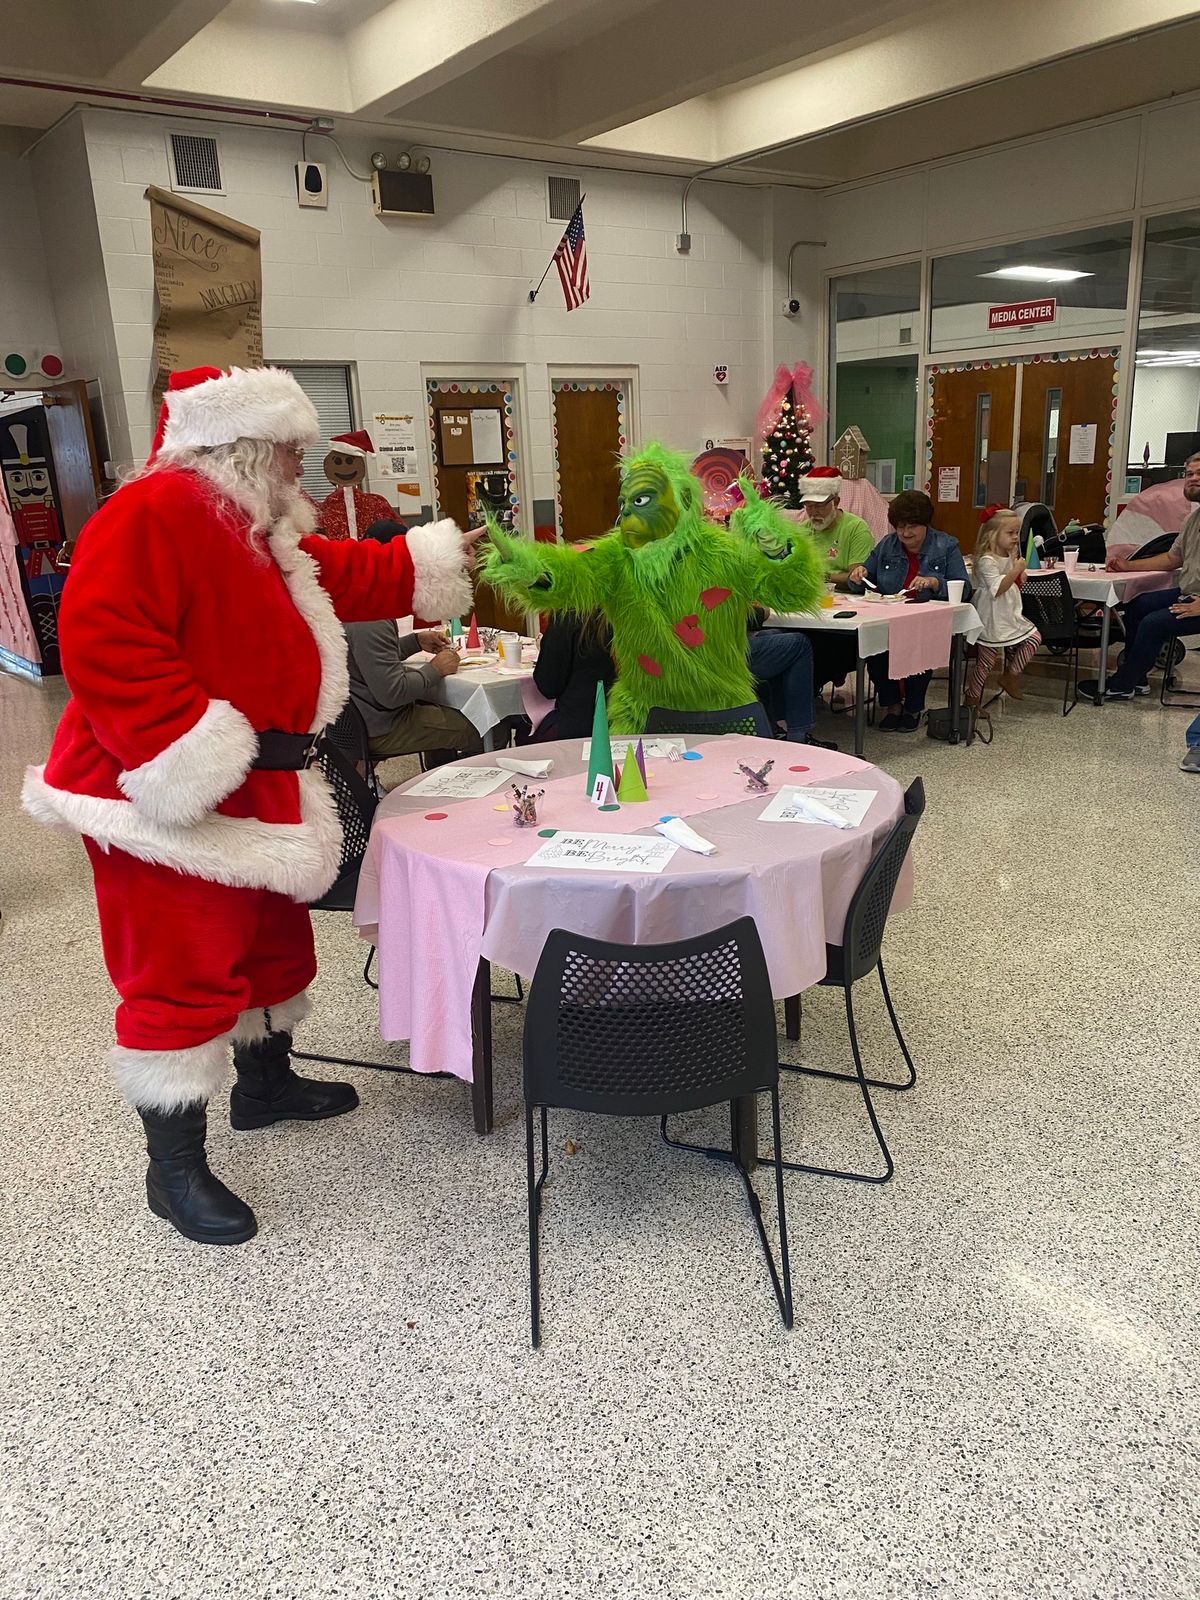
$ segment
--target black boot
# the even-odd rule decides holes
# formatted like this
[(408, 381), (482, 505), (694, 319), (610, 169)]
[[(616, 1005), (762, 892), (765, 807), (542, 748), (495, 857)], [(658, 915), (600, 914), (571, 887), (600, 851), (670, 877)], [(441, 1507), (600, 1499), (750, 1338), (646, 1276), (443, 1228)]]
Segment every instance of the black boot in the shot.
[(268, 1126), (283, 1120), (322, 1120), (351, 1111), (359, 1105), (358, 1095), (351, 1085), (305, 1079), (296, 1074), (290, 1066), (291, 1034), (275, 1031), (261, 1041), (236, 1045), (234, 1059), (238, 1078), (230, 1097), (230, 1118), (233, 1129), (244, 1130)]
[(145, 1110), (141, 1112), (150, 1159), (146, 1181), (149, 1210), (170, 1222), (184, 1236), (196, 1242), (224, 1245), (246, 1242), (258, 1231), (253, 1211), (210, 1172), (205, 1155), (206, 1114), (203, 1100), (169, 1113)]

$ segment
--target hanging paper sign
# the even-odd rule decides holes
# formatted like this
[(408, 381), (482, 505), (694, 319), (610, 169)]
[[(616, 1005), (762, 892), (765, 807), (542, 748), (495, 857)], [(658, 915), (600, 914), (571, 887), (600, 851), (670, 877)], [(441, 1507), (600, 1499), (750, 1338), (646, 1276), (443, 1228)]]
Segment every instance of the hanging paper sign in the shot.
[(373, 417), (372, 439), (375, 445), (374, 463), (380, 476), (390, 482), (398, 499), (405, 497), (419, 502), (421, 494), (420, 475), (417, 453), (416, 420), (414, 414), (376, 413)]
[(937, 496), (938, 503), (958, 503), (960, 496), (960, 466), (944, 467), (938, 469)]
[(1071, 425), (1069, 436), (1069, 465), (1091, 465), (1095, 463), (1097, 439), (1097, 423)]

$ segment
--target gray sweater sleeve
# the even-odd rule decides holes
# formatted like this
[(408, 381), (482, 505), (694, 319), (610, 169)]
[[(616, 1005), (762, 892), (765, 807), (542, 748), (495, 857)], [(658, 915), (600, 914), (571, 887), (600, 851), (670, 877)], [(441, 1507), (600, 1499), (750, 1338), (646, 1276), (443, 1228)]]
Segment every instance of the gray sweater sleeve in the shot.
[(442, 677), (430, 662), (417, 666), (408, 666), (403, 658), (420, 648), (412, 634), (401, 640), (391, 620), (346, 624), (346, 631), (357, 671), (374, 703), (382, 709), (396, 711), (427, 697)]

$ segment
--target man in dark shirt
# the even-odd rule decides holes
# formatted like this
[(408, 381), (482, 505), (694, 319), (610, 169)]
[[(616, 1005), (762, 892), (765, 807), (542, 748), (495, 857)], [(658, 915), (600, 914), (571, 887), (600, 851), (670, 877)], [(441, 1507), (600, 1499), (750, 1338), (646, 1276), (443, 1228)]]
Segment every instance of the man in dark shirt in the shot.
[[(479, 753), (483, 746), (478, 732), (462, 713), (437, 701), (442, 680), (458, 671), (459, 655), (442, 633), (427, 629), (401, 637), (393, 620), (345, 624), (351, 699), (365, 721), (372, 754), (382, 759), (399, 755), (439, 752), (447, 759)], [(424, 649), (433, 657), (425, 664), (409, 665), (409, 658)]]

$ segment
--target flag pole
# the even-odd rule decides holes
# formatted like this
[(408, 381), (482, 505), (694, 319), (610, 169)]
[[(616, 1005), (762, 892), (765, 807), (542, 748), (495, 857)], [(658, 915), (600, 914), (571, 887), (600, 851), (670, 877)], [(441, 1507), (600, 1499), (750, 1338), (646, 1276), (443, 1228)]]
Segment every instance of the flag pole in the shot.
[[(550, 269), (554, 264), (555, 257), (557, 253), (558, 245), (552, 255), (542, 276), (536, 288), (530, 290), (528, 294), (528, 300), (530, 304), (534, 303), (549, 273)], [(571, 218), (568, 222), (568, 230), (572, 221), (576, 213), (581, 212), (583, 204), (587, 194), (583, 194)], [(561, 238), (559, 242), (561, 244)]]

